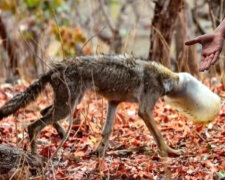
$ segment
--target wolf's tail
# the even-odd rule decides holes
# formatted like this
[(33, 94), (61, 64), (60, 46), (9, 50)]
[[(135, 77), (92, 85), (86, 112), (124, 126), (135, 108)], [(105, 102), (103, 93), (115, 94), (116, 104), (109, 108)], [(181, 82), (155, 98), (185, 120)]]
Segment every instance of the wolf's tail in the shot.
[(51, 75), (53, 72), (54, 71), (49, 71), (49, 72), (43, 75), (36, 81), (29, 86), (25, 91), (20, 93), (16, 95), (4, 105), (0, 108), (0, 120), (3, 118), (8, 116), (15, 112), (19, 109), (26, 106), (27, 105), (31, 102), (35, 100), (39, 94), (43, 91), (47, 83), (50, 81)]

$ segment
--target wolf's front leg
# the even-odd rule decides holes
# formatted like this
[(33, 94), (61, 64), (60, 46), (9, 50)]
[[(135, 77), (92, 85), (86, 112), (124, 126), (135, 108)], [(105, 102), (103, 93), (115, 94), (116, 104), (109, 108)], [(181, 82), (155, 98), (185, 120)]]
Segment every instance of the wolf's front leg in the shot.
[(139, 104), (139, 113), (138, 111), (139, 116), (143, 119), (146, 125), (153, 136), (156, 143), (160, 151), (161, 156), (176, 156), (181, 154), (183, 152), (180, 150), (176, 150), (169, 147), (165, 142), (163, 137), (157, 127), (152, 114), (152, 111), (157, 100), (159, 96), (157, 96), (157, 94), (152, 93), (143, 97), (144, 97)]
[(95, 153), (96, 153), (101, 157), (103, 157), (105, 154), (105, 148), (107, 147), (109, 138), (113, 128), (114, 119), (118, 102), (114, 102), (110, 101), (108, 103), (107, 116), (106, 123), (105, 121), (104, 127), (102, 133), (102, 138), (95, 151)]
[(176, 156), (181, 154), (183, 152), (180, 150), (176, 150), (169, 147), (165, 142), (163, 137), (160, 132), (157, 128), (156, 124), (153, 118), (152, 112), (140, 112), (139, 110), (139, 115), (144, 121), (149, 130), (153, 136), (156, 143), (160, 151), (160, 155), (163, 156)]

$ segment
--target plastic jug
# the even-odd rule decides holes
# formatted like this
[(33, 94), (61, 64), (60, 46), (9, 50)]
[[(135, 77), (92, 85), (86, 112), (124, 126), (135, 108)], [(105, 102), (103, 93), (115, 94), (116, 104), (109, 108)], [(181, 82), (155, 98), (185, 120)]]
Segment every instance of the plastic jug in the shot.
[(199, 81), (191, 75), (187, 73), (178, 73), (179, 75), (179, 82), (177, 87), (166, 96), (165, 97), (165, 101), (180, 112), (189, 119), (196, 123), (200, 123), (204, 124), (208, 123), (212, 121), (216, 118), (220, 111), (221, 103), (220, 97), (214, 93), (206, 86)]

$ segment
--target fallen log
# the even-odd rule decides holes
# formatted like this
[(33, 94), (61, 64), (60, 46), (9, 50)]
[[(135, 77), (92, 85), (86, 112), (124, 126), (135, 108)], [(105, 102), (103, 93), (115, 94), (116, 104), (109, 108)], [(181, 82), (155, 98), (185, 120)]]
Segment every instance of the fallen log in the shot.
[(44, 158), (42, 158), (35, 156), (28, 152), (24, 151), (21, 149), (17, 147), (7, 146), (9, 145), (4, 145), (0, 144), (0, 174), (4, 174), (9, 172), (18, 168), (25, 167), (29, 167), (29, 169), (37, 171), (41, 171), (42, 167), (43, 168), (44, 163)]

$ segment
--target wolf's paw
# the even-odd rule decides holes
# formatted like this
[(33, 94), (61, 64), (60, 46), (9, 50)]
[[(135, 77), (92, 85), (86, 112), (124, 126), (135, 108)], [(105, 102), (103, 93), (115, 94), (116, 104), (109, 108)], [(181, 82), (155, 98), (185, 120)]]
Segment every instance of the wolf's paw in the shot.
[(99, 143), (99, 144), (95, 150), (91, 152), (91, 155), (95, 155), (99, 157), (104, 157), (105, 153), (105, 148), (103, 143)]

